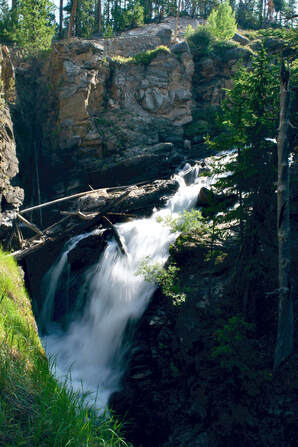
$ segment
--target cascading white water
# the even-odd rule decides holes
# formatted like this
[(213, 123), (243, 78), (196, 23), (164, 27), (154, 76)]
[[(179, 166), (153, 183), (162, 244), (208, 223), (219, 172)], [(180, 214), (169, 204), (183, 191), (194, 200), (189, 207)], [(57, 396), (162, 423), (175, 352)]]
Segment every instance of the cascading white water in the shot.
[(45, 327), (48, 322), (52, 320), (54, 307), (54, 301), (59, 281), (68, 264), (67, 265), (68, 254), (78, 243), (79, 241), (83, 239), (89, 235), (89, 233), (85, 233), (74, 237), (68, 241), (65, 245), (64, 250), (61, 255), (57, 262), (52, 266), (43, 279), (42, 285), (42, 289), (46, 289), (45, 296), (39, 322), (41, 326)]
[[(71, 323), (66, 333), (56, 331), (43, 338), (47, 353), (56, 356), (56, 375), (61, 378), (70, 373), (72, 385), (74, 389), (94, 392), (89, 400), (97, 399), (95, 404), (98, 409), (104, 410), (110, 395), (119, 388), (121, 377), (124, 371), (127, 348), (123, 342), (123, 336), (128, 323), (139, 318), (143, 313), (156, 287), (135, 274), (141, 262), (148, 256), (150, 263), (165, 263), (169, 254), (169, 246), (178, 237), (159, 219), (168, 216), (176, 216), (184, 210), (192, 208), (195, 204), (200, 188), (211, 183), (211, 179), (195, 177), (193, 185), (186, 186), (182, 172), (175, 177), (179, 184), (179, 188), (175, 195), (169, 200), (165, 208), (154, 212), (150, 218), (138, 219), (132, 222), (118, 224), (117, 228), (124, 241), (129, 256), (122, 255), (115, 241), (110, 242), (96, 265), (88, 272), (89, 288), (89, 296), (83, 316)], [(58, 280), (58, 276), (68, 253), (64, 253), (48, 277), (50, 286), (45, 306), (52, 302)], [(65, 250), (69, 251), (78, 241), (79, 237), (71, 241)], [(81, 239), (87, 235), (81, 235)]]

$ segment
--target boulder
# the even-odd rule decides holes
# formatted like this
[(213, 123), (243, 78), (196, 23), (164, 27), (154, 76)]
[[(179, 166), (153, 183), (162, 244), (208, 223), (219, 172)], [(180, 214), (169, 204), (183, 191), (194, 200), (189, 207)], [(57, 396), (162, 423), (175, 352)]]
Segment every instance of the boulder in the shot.
[(183, 41), (176, 44), (171, 47), (171, 52), (175, 54), (179, 55), (183, 53), (190, 53), (190, 49), (187, 41)]
[(241, 44), (242, 45), (246, 45), (250, 43), (250, 40), (246, 37), (239, 33), (235, 33), (234, 37), (233, 35), (233, 40)]
[(205, 187), (202, 187), (200, 190), (198, 195), (197, 206), (202, 207), (207, 207), (212, 205), (214, 199), (214, 195), (212, 191)]
[(107, 244), (106, 239), (107, 235), (111, 233), (107, 231), (103, 234), (95, 234), (81, 240), (68, 254), (68, 261), (74, 271), (75, 270), (88, 267), (94, 264), (98, 260), (100, 256)]

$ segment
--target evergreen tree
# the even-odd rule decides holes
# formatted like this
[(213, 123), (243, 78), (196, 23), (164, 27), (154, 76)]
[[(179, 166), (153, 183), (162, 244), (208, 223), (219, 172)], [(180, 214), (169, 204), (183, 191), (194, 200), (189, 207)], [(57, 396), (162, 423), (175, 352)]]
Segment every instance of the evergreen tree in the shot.
[(16, 9), (9, 10), (8, 0), (0, 0), (0, 40), (2, 43), (11, 44), (15, 39), (16, 28), (17, 18)]
[[(258, 253), (263, 250), (264, 244), (272, 245), (271, 229), (272, 225), (272, 203), (274, 203), (274, 183), (276, 175), (276, 149), (272, 141), (276, 136), (278, 126), (279, 90), (277, 68), (271, 64), (266, 52), (262, 50), (254, 59), (250, 70), (241, 68), (234, 81), (233, 88), (228, 92), (218, 118), (221, 128), (221, 132), (213, 141), (209, 142), (211, 146), (220, 150), (236, 150), (234, 158), (226, 168), (228, 174), (216, 184), (219, 191), (238, 195), (238, 207), (223, 211), (227, 222), (240, 221), (241, 257), (239, 261), (240, 266), (243, 259), (245, 262), (241, 271), (242, 278), (238, 277), (239, 290), (232, 292), (242, 300), (242, 309), (245, 315), (250, 307), (255, 309), (255, 305), (249, 304), (249, 298), (256, 300), (257, 294), (256, 290), (252, 293), (253, 283), (257, 281), (262, 269), (261, 265), (264, 259), (259, 263), (259, 271), (254, 265)], [(258, 293), (263, 293), (260, 284)]]
[(48, 49), (50, 45), (55, 32), (55, 27), (53, 23), (54, 19), (53, 13), (55, 8), (53, 3), (48, 0), (19, 0), (17, 9), (18, 13), (18, 21), (16, 35), (16, 40), (17, 44), (24, 48), (29, 54), (35, 54), (39, 51)]
[(228, 2), (221, 3), (217, 8), (212, 10), (208, 18), (208, 27), (212, 35), (216, 38), (222, 40), (230, 40), (234, 35), (237, 30), (237, 26), (235, 16), (235, 12), (232, 11), (232, 8)]
[(95, 30), (96, 26), (96, 21), (95, 2), (92, 0), (78, 0), (77, 12), (76, 17), (76, 35), (80, 37), (90, 37)]

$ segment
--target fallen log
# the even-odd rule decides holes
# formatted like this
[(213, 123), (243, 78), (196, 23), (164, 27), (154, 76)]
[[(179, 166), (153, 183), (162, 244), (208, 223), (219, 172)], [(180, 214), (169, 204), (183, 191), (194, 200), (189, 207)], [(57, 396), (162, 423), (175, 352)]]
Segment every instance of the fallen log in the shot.
[[(90, 220), (95, 217), (99, 214), (103, 214), (101, 213), (84, 213), (80, 211), (62, 211), (64, 210), (60, 211), (60, 214), (63, 215), (71, 217), (78, 217), (82, 219), (83, 220)], [(136, 219), (138, 217), (134, 214), (121, 213), (113, 212), (107, 212), (106, 215), (114, 217), (119, 217), (132, 218)]]
[[(89, 185), (91, 189), (87, 191), (60, 198), (47, 202), (24, 209), (18, 212), (22, 215), (31, 211), (33, 211), (59, 203), (65, 201), (81, 197), (99, 192), (107, 192), (120, 191), (124, 189), (130, 189), (130, 190), (135, 187), (141, 186), (152, 183), (152, 181), (143, 181), (131, 185), (127, 185), (94, 189)], [(164, 179), (168, 177), (166, 177), (160, 177), (160, 179)]]
[(91, 213), (87, 214), (83, 213), (80, 211), (60, 211), (61, 216), (62, 215), (78, 217), (83, 220), (91, 220), (99, 214), (100, 213)]
[(27, 248), (16, 251), (10, 254), (9, 256), (13, 256), (17, 261), (22, 259), (30, 254), (34, 253), (35, 252), (45, 245), (49, 242), (49, 239), (44, 239), (46, 240), (41, 241), (37, 244)]
[(99, 188), (101, 189), (94, 190), (78, 193), (68, 196), (53, 200), (53, 201), (46, 202), (42, 204), (33, 206), (34, 207), (27, 208), (20, 211), (19, 210), (19, 214), (24, 214), (33, 211), (59, 203), (65, 201), (70, 200), (76, 198), (82, 197), (85, 195), (92, 194), (96, 192), (105, 191), (106, 191), (106, 188)]
[(30, 222), (18, 213), (17, 216), (18, 219), (25, 225), (34, 232), (41, 236), (43, 236), (43, 232), (35, 225)]
[[(20, 260), (29, 255), (35, 252), (46, 245), (52, 243), (56, 243), (61, 240), (66, 239), (72, 236), (88, 231), (92, 228), (96, 227), (102, 222), (103, 218), (103, 214), (107, 213), (114, 207), (120, 204), (130, 193), (132, 189), (129, 189), (122, 194), (108, 205), (105, 206), (100, 213), (98, 213), (95, 217), (91, 219), (78, 224), (74, 224), (71, 228), (61, 231), (56, 236), (52, 235), (48, 237), (41, 241), (39, 241), (35, 244), (22, 250), (19, 250), (10, 254), (10, 256), (13, 256), (16, 260)], [(70, 218), (67, 215), (66, 218)]]
[(20, 229), (16, 221), (14, 221), (15, 229), (15, 230), (17, 237), (19, 245), (21, 248), (22, 249), (24, 245), (24, 240)]
[(71, 216), (67, 216), (63, 218), (59, 220), (59, 221), (55, 223), (43, 230), (44, 234), (48, 235), (49, 233), (53, 232), (53, 230), (56, 226), (60, 225), (66, 221), (70, 219)]
[(106, 222), (113, 232), (116, 243), (117, 243), (120, 250), (123, 255), (127, 256), (127, 251), (121, 239), (121, 237), (117, 229), (112, 223), (106, 216), (103, 216), (103, 220)]

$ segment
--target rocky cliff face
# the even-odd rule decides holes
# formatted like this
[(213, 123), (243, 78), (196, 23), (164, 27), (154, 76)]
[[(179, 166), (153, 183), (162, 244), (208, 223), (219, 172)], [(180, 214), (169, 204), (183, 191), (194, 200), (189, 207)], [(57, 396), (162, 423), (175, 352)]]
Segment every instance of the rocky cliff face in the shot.
[(46, 167), (47, 173), (55, 172), (55, 185), (53, 185), (53, 195), (62, 194), (90, 184), (94, 187), (135, 182), (165, 175), (168, 171), (174, 152), (172, 143), (183, 144), (183, 125), (191, 121), (191, 82), (194, 66), (188, 46), (184, 43), (174, 47), (170, 50), (158, 49), (151, 55), (144, 53), (142, 60), (104, 57), (104, 46), (96, 41), (74, 39), (55, 43), (49, 59), (42, 69), (42, 85), (47, 87), (40, 96), (44, 98), (43, 103), (48, 105), (44, 110), (40, 126), (42, 135), (40, 153), (42, 166)]
[[(224, 94), (223, 88), (231, 86), (231, 76), (240, 58), (245, 61), (250, 57), (247, 49), (237, 47), (225, 49), (208, 55), (193, 51), (183, 39), (183, 32), (188, 24), (197, 25), (196, 21), (182, 20), (178, 44), (173, 44), (173, 31), (176, 22), (169, 19), (165, 23), (147, 25), (139, 29), (130, 31), (116, 38), (91, 40), (75, 39), (55, 42), (46, 60), (18, 65), (17, 84), (19, 88), (19, 109), (16, 115), (18, 144), (22, 160), (23, 181), (32, 202), (37, 203), (37, 195), (35, 184), (40, 183), (41, 201), (80, 191), (90, 186), (98, 187), (132, 183), (167, 176), (184, 159), (191, 156), (190, 146), (184, 146), (184, 138), (201, 141), (208, 125), (215, 120), (209, 116), (209, 109), (219, 104)], [(30, 150), (38, 168), (33, 176), (40, 179), (33, 182), (27, 162)], [(194, 147), (193, 155), (198, 158), (198, 148)], [(168, 51), (164, 48), (157, 49), (158, 45), (168, 46)]]
[(15, 139), (14, 141), (13, 127), (8, 104), (14, 100), (14, 71), (10, 59), (7, 47), (0, 45), (0, 240), (5, 237), (12, 225), (12, 220), (15, 212), (22, 203), (23, 199), (23, 190), (18, 187), (12, 186), (11, 181), (18, 172), (18, 161), (16, 156)]

